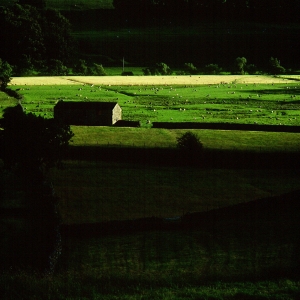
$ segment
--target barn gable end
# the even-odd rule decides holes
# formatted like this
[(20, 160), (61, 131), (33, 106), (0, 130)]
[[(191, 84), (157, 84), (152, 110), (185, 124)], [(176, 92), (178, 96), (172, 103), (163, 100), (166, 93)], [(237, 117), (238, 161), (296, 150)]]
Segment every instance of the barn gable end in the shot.
[(96, 126), (109, 126), (115, 124), (117, 121), (122, 119), (122, 110), (117, 102), (79, 102), (63, 101), (59, 101), (54, 108), (54, 118), (59, 120), (66, 124), (71, 125)]

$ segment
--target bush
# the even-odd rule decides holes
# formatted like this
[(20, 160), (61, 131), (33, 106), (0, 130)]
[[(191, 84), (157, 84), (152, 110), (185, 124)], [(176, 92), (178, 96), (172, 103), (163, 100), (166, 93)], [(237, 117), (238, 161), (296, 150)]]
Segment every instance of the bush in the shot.
[(247, 59), (244, 57), (237, 57), (235, 61), (234, 69), (234, 73), (242, 75), (244, 75), (247, 62)]
[(68, 68), (65, 66), (63, 64), (60, 60), (52, 59), (48, 62), (48, 74), (52, 76), (58, 76), (67, 75), (68, 73)]
[(253, 64), (250, 64), (246, 66), (246, 72), (248, 72), (248, 74), (253, 75), (257, 74), (258, 70), (257, 66)]
[(270, 73), (275, 75), (280, 74), (284, 74), (286, 71), (284, 67), (280, 65), (280, 61), (276, 58), (271, 57), (269, 61), (269, 71)]
[(0, 88), (1, 90), (5, 90), (7, 86), (10, 81), (12, 73), (12, 68), (9, 63), (0, 59)]
[(148, 76), (151, 75), (171, 75), (173, 73), (169, 66), (167, 64), (160, 62), (162, 63), (156, 63), (155, 66), (151, 67), (149, 67), (142, 69), (144, 75)]
[(184, 134), (177, 138), (177, 148), (182, 151), (187, 152), (201, 152), (203, 149), (203, 145), (197, 135), (190, 131), (185, 133)]
[(223, 70), (217, 65), (219, 64), (209, 64), (207, 65), (206, 65), (204, 69), (204, 73), (210, 75), (214, 75), (221, 74), (219, 73)]
[(180, 152), (180, 163), (183, 163), (189, 165), (199, 165), (201, 161), (203, 150), (203, 145), (197, 135), (191, 132), (186, 132), (181, 136), (177, 138), (177, 148)]
[(85, 76), (88, 75), (89, 69), (88, 71), (88, 67), (85, 60), (81, 59), (79, 59), (77, 65), (76, 63), (73, 69), (73, 73), (77, 75), (81, 75)]
[(94, 63), (94, 67), (95, 73), (97, 76), (107, 76), (107, 74), (102, 64), (98, 64)]
[(185, 70), (185, 72), (188, 74), (194, 75), (198, 73), (198, 71), (196, 67), (191, 63), (186, 63), (184, 64)]

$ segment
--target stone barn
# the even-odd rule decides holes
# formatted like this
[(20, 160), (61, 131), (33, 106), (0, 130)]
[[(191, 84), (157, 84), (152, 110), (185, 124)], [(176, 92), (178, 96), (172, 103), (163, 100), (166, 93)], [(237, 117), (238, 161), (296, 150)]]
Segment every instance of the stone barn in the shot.
[(79, 102), (63, 101), (61, 100), (55, 105), (54, 110), (54, 118), (60, 120), (64, 123), (70, 125), (97, 126), (109, 126), (114, 124), (118, 121), (122, 119), (122, 110), (120, 106), (117, 102)]

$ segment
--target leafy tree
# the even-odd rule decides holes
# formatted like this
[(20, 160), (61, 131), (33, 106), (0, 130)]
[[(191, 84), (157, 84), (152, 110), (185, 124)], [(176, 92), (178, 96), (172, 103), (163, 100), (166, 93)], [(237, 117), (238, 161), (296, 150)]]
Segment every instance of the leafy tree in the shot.
[(3, 160), (6, 167), (9, 168), (14, 166), (18, 166), (22, 169), (33, 170), (37, 170), (43, 168), (47, 169), (59, 164), (68, 145), (70, 140), (74, 136), (69, 125), (64, 125), (53, 119), (45, 119), (31, 113), (25, 114), (21, 105), (19, 103), (18, 106), (6, 108), (1, 121), (1, 126), (4, 130), (3, 140), (4, 148)]
[(164, 75), (171, 75), (172, 73), (172, 71), (168, 65), (162, 62), (158, 63), (156, 63), (155, 69), (157, 70), (159, 74)]
[(143, 75), (148, 76), (152, 75), (151, 69), (149, 68), (144, 68), (142, 69)]
[(68, 19), (62, 15), (59, 11), (51, 9), (41, 11), (41, 26), (43, 33), (44, 46), (45, 50), (45, 54), (44, 58), (48, 61), (52, 59), (60, 60), (64, 64), (70, 63), (72, 60), (75, 48), (75, 42), (71, 34), (72, 32), (70, 23)]
[(203, 151), (203, 145), (197, 135), (192, 132), (188, 131), (177, 138), (177, 149), (179, 150), (180, 156), (180, 161), (186, 164), (197, 164), (197, 165), (201, 162)]
[(272, 74), (284, 74), (286, 72), (285, 68), (280, 65), (280, 61), (276, 58), (271, 57), (269, 61), (269, 72)]
[(19, 60), (16, 70), (16, 75), (19, 76), (29, 76), (33, 75), (35, 68), (34, 64), (31, 57), (23, 53)]
[(35, 69), (39, 69), (44, 64), (51, 59), (56, 59), (60, 60), (64, 63), (71, 61), (71, 57), (75, 53), (74, 48), (74, 41), (71, 36), (71, 26), (68, 20), (58, 12), (50, 9), (44, 10), (39, 10), (34, 6), (16, 4), (6, 7), (0, 6), (0, 42), (1, 40), (0, 55), (1, 58), (18, 67), (18, 72), (22, 73), (26, 70), (31, 70), (24, 67), (24, 59), (31, 63)]
[(0, 90), (5, 90), (9, 82), (10, 82), (13, 69), (11, 65), (7, 62), (0, 59)]
[(258, 70), (257, 66), (253, 64), (250, 64), (246, 66), (246, 70), (248, 73), (248, 74), (252, 75), (257, 74)]
[(188, 152), (189, 153), (194, 152), (198, 153), (202, 151), (203, 149), (203, 145), (197, 135), (192, 132), (189, 131), (177, 138), (177, 148), (182, 151), (184, 152)]
[(68, 73), (68, 68), (64, 65), (63, 64), (60, 60), (52, 59), (48, 62), (48, 67), (47, 65), (48, 70), (47, 70), (49, 75), (56, 76), (60, 76), (69, 74)]
[(98, 64), (94, 63), (94, 67), (95, 73), (97, 76), (107, 76), (107, 74), (103, 66), (101, 65), (103, 64)]
[(205, 66), (204, 71), (205, 74), (213, 75), (220, 74), (220, 73), (222, 69), (217, 65), (219, 64), (209, 64)]
[(0, 56), (14, 65), (18, 65), (18, 63), (23, 54), (37, 61), (40, 60), (44, 52), (45, 52), (43, 40), (43, 34), (40, 22), (41, 20), (40, 15), (36, 8), (29, 6), (24, 6), (17, 4), (6, 7), (0, 7), (0, 37), (1, 43), (0, 52)]
[(237, 57), (235, 61), (235, 68), (237, 73), (243, 75), (245, 72), (245, 68), (247, 63), (247, 59), (244, 57)]
[(77, 63), (75, 65), (73, 69), (73, 72), (78, 75), (82, 75), (84, 76), (88, 75), (89, 70), (87, 64), (85, 60), (81, 59), (79, 59)]
[(172, 71), (168, 65), (162, 62), (161, 63), (157, 63), (152, 67), (150, 67), (142, 69), (144, 75), (171, 75), (172, 73)]
[(186, 73), (194, 75), (197, 74), (198, 70), (197, 69), (193, 64), (194, 63), (186, 63), (184, 64), (185, 70)]

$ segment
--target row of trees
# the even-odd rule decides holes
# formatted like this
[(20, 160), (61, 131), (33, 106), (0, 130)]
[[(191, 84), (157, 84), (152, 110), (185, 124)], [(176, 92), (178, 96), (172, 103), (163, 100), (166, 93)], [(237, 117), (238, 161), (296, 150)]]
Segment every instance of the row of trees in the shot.
[[(48, 67), (48, 72), (42, 75), (58, 76), (67, 75), (100, 76), (104, 76), (108, 75), (103, 66), (100, 64), (92, 63), (94, 65), (88, 66), (85, 60), (79, 59), (71, 70), (64, 65), (58, 60), (50, 60)], [(257, 66), (253, 64), (247, 64), (247, 59), (244, 57), (237, 57), (231, 70), (227, 70), (234, 74), (241, 74), (239, 75), (248, 74), (253, 75), (255, 74), (266, 73), (274, 75), (283, 74), (287, 71), (283, 66), (280, 65), (280, 61), (276, 58), (271, 57), (269, 61), (269, 67), (265, 70), (259, 70)], [(225, 71), (217, 64), (209, 64), (200, 69), (193, 65), (193, 63), (185, 63), (181, 71), (176, 71), (176, 75), (190, 75), (201, 74), (216, 75)], [(5, 90), (13, 73), (13, 67), (7, 62), (0, 59), (0, 90)], [(171, 75), (175, 72), (165, 63), (161, 62), (149, 67), (143, 68), (142, 70), (144, 75)]]
[(248, 18), (264, 20), (274, 20), (278, 21), (283, 20), (298, 20), (300, 8), (300, 4), (298, 0), (291, 0), (287, 1), (283, 0), (211, 0), (205, 0), (114, 0), (113, 4), (116, 10), (120, 11), (121, 15), (135, 17), (137, 19), (142, 16), (160, 16), (160, 18), (176, 17), (178, 20), (186, 18), (212, 17), (216, 19), (219, 18), (236, 18), (234, 19)]
[(76, 45), (71, 35), (71, 24), (60, 12), (50, 9), (40, 10), (35, 7), (27, 5), (13, 4), (15, 5), (4, 7), (0, 7), (0, 39), (1, 43), (0, 52), (0, 58), (16, 68), (14, 70), (15, 75), (29, 75), (35, 70), (40, 70), (51, 73), (55, 61), (59, 61), (64, 65), (71, 62), (76, 52)]
[[(268, 73), (274, 75), (280, 74), (284, 74), (287, 70), (282, 66), (280, 65), (280, 61), (276, 58), (271, 57), (269, 61), (268, 68), (265, 70), (259, 70), (257, 66), (253, 64), (247, 64), (247, 59), (244, 57), (237, 57), (235, 60), (231, 70), (227, 70), (234, 74), (238, 74), (242, 75), (244, 74), (248, 74), (252, 75), (262, 73)], [(181, 75), (193, 75), (203, 73), (201, 74), (215, 75), (220, 74), (224, 70), (217, 64), (208, 64), (203, 69), (199, 69), (192, 64), (194, 63), (185, 63), (182, 70), (176, 72), (176, 74)], [(157, 63), (153, 66), (142, 69), (144, 75), (170, 75), (174, 73), (169, 66), (165, 63)]]

